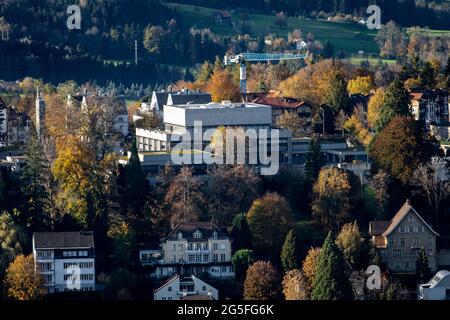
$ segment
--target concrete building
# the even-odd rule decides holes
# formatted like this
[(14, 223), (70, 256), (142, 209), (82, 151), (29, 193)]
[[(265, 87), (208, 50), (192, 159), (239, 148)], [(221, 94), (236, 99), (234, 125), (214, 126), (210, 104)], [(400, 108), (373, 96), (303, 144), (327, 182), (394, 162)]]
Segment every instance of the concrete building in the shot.
[(446, 249), (438, 245), (438, 239), (440, 236), (419, 214), (407, 201), (394, 216), (391, 221), (371, 221), (369, 225), (369, 233), (372, 237), (372, 243), (378, 251), (382, 260), (390, 270), (396, 273), (415, 273), (415, 263), (419, 250), (423, 248), (427, 252), (430, 267), (432, 271), (436, 271), (438, 267), (448, 262), (449, 258), (449, 254)]
[(441, 270), (435, 274), (435, 275), (428, 283), (422, 284), (418, 286), (418, 300), (450, 300), (450, 272), (446, 270)]
[(95, 280), (95, 260), (94, 237), (92, 232), (80, 231), (75, 232), (38, 232), (34, 233), (32, 238), (33, 252), (37, 268), (44, 278), (45, 284), (49, 293), (65, 292), (70, 291), (94, 291), (96, 283)]
[[(223, 230), (214, 226), (209, 222), (185, 222), (177, 224), (165, 238), (161, 239), (160, 260), (157, 259), (158, 255), (153, 249), (151, 255), (155, 259), (151, 259), (146, 265), (152, 265), (154, 268), (153, 276), (157, 278), (166, 278), (176, 274), (183, 276), (198, 275), (215, 278), (234, 278), (234, 271), (231, 262), (231, 244), (230, 240)], [(141, 251), (141, 255), (146, 253)]]
[(154, 290), (154, 300), (218, 300), (218, 290), (196, 276), (193, 275), (181, 277), (180, 275), (176, 274), (160, 285), (160, 287)]
[(410, 91), (410, 105), (412, 113), (416, 120), (422, 122), (426, 129), (430, 129), (430, 125), (445, 126), (449, 126), (450, 119), (449, 116), (449, 108), (448, 93), (444, 91), (436, 89), (437, 90), (414, 89)]

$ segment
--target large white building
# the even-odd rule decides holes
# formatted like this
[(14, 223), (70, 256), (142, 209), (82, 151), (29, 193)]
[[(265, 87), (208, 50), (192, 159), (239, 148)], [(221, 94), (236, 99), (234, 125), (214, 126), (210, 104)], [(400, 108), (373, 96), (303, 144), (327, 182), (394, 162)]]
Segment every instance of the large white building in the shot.
[(73, 291), (95, 291), (95, 260), (94, 239), (93, 232), (81, 231), (76, 232), (37, 232), (33, 234), (33, 254), (35, 259), (37, 270), (42, 274), (49, 293)]
[(154, 267), (154, 272), (152, 275), (157, 278), (166, 278), (176, 274), (184, 276), (197, 275), (203, 275), (214, 278), (234, 278), (234, 272), (231, 261), (231, 244), (230, 240), (223, 230), (214, 226), (209, 222), (184, 222), (177, 225), (165, 238), (161, 239), (161, 248), (158, 255), (153, 249), (150, 253), (152, 257), (159, 257), (155, 259), (149, 259), (149, 250), (140, 250), (140, 260), (143, 265), (150, 265)]
[(196, 276), (194, 275), (183, 277), (177, 274), (176, 274), (165, 282), (158, 288), (154, 290), (154, 300), (218, 300), (218, 290)]

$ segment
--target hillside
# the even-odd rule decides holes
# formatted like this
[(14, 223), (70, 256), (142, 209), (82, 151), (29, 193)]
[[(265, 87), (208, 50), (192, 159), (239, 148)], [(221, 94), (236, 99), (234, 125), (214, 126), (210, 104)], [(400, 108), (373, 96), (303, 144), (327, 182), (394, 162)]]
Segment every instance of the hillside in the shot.
[[(374, 54), (378, 54), (379, 51), (374, 39), (376, 32), (358, 24), (343, 22), (332, 22), (310, 19), (304, 19), (288, 17), (286, 26), (280, 27), (274, 24), (275, 16), (256, 14), (244, 14), (245, 22), (250, 26), (250, 35), (255, 37), (268, 35), (272, 33), (281, 36), (287, 36), (287, 33), (298, 28), (306, 35), (310, 32), (314, 35), (315, 39), (322, 42), (329, 40), (334, 47), (336, 51), (342, 50), (349, 53), (355, 53), (361, 50), (367, 53)], [(168, 3), (167, 5), (175, 10), (184, 25), (194, 26), (198, 28), (208, 28), (215, 33), (222, 36), (227, 37), (238, 34), (237, 30), (231, 25), (227, 24), (219, 24), (213, 21), (212, 14), (218, 10), (209, 8), (182, 4), (176, 4)], [(241, 20), (242, 14), (231, 11), (233, 21), (237, 22)]]

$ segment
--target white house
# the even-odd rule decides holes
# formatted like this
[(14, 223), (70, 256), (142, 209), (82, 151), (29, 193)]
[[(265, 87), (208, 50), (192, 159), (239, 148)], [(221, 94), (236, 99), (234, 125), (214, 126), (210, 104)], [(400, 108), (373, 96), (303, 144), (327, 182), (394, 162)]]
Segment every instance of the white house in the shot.
[(442, 270), (436, 273), (436, 274), (428, 283), (419, 285), (418, 290), (418, 300), (450, 300), (450, 272), (446, 270)]
[(32, 245), (33, 243), (33, 254), (35, 259), (37, 270), (42, 274), (49, 293), (73, 291), (95, 291), (95, 260), (94, 239), (93, 232), (81, 231), (76, 232), (37, 232), (33, 234)]
[(158, 288), (154, 290), (154, 300), (218, 300), (218, 290), (194, 275), (183, 277), (177, 274), (170, 278), (162, 285)]

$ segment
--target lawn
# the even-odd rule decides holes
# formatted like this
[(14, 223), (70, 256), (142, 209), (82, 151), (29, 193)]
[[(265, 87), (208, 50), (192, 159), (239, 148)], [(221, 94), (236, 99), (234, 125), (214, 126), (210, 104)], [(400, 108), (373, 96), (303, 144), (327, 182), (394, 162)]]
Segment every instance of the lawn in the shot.
[(350, 60), (352, 64), (356, 66), (360, 66), (361, 64), (361, 62), (368, 60), (371, 66), (374, 66), (378, 64), (380, 60), (383, 64), (386, 64), (391, 65), (396, 63), (396, 60), (392, 59), (388, 59), (372, 58), (353, 57), (352, 57)]
[[(378, 48), (374, 40), (375, 32), (355, 23), (339, 22), (332, 22), (302, 18), (295, 18), (291, 17), (287, 18), (287, 26), (281, 27), (274, 25), (275, 17), (266, 15), (254, 14), (246, 14), (247, 20), (250, 26), (251, 36), (256, 37), (260, 37), (272, 34), (276, 34), (280, 36), (287, 36), (288, 32), (299, 27), (305, 36), (310, 32), (314, 35), (315, 39), (324, 42), (329, 39), (336, 51), (342, 50), (350, 53), (354, 53), (361, 50), (367, 53), (378, 54)], [(177, 9), (181, 16), (182, 23), (189, 26), (195, 26), (198, 28), (208, 28), (215, 33), (222, 36), (232, 36), (238, 32), (231, 25), (221, 25), (214, 22), (212, 18), (212, 14), (216, 9), (180, 4), (172, 3), (167, 5)], [(240, 14), (235, 12), (231, 12), (233, 21), (240, 21)]]

